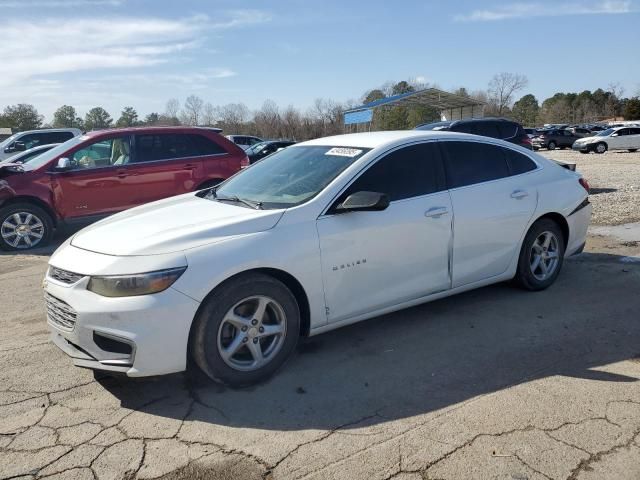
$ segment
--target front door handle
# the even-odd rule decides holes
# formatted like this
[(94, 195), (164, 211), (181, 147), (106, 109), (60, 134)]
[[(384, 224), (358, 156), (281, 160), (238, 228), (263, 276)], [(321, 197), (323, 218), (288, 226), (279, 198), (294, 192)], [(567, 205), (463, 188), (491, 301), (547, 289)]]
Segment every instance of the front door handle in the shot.
[(448, 209), (445, 207), (432, 207), (425, 212), (425, 217), (434, 218), (438, 218), (443, 215), (445, 215), (448, 213)]
[(518, 189), (513, 191), (510, 196), (515, 199), (521, 199), (526, 197), (529, 195), (526, 191)]

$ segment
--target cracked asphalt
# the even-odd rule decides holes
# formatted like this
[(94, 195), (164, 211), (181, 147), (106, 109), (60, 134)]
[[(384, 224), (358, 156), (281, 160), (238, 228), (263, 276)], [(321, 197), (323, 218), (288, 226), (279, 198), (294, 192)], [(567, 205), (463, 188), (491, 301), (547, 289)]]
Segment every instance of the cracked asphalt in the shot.
[(0, 479), (321, 479), (599, 479), (640, 479), (640, 261), (640, 244), (602, 235), (590, 235), (586, 254), (568, 260), (556, 285), (541, 293), (524, 292), (502, 283), (344, 328), (303, 342), (297, 354), (275, 378), (252, 389), (230, 390), (187, 374), (137, 380), (109, 377), (73, 367), (69, 359), (49, 342), (40, 286), (50, 249), (33, 255), (0, 255)]

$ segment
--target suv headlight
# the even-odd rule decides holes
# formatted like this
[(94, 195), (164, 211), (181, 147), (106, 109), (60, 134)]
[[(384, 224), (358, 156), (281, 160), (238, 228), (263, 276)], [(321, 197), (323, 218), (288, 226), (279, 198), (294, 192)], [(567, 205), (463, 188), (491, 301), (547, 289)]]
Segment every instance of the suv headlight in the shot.
[(168, 288), (183, 274), (187, 267), (181, 267), (139, 274), (125, 275), (103, 276), (92, 276), (86, 288), (93, 292), (106, 297), (115, 297), (138, 296), (162, 292)]

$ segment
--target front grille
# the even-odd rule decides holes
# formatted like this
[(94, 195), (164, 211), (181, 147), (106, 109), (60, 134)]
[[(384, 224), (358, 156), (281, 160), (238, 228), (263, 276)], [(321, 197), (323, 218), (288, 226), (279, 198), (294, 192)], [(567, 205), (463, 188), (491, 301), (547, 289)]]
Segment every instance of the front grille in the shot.
[(79, 281), (83, 276), (83, 275), (71, 272), (51, 266), (49, 268), (48, 275), (49, 277), (58, 281), (62, 283), (69, 284), (73, 284)]
[(65, 330), (72, 331), (75, 325), (77, 314), (73, 308), (65, 302), (45, 292), (45, 302), (48, 319), (54, 324)]

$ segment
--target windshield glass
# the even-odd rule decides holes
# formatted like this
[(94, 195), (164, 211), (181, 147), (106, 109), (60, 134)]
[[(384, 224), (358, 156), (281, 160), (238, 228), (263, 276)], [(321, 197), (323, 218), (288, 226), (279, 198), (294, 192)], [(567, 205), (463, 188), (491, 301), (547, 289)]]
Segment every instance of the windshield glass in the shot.
[(69, 149), (81, 143), (91, 137), (84, 135), (77, 136), (63, 143), (62, 143), (48, 151), (39, 155), (32, 160), (24, 164), (26, 169), (33, 170), (40, 168), (58, 156), (64, 153)]
[(598, 133), (596, 136), (608, 136), (614, 132), (614, 129), (610, 129), (612, 128), (605, 130)]
[(267, 142), (260, 142), (253, 145), (246, 150), (247, 153), (256, 153), (269, 143)]
[[(215, 194), (219, 199), (228, 198), (237, 198), (256, 204), (265, 209), (287, 208), (302, 204), (316, 195), (350, 165), (371, 149), (324, 146), (292, 146), (266, 157), (222, 184), (216, 189)], [(214, 194), (210, 193), (207, 198), (214, 200)]]
[(0, 148), (3, 149), (15, 140), (19, 134), (13, 134), (0, 143)]

